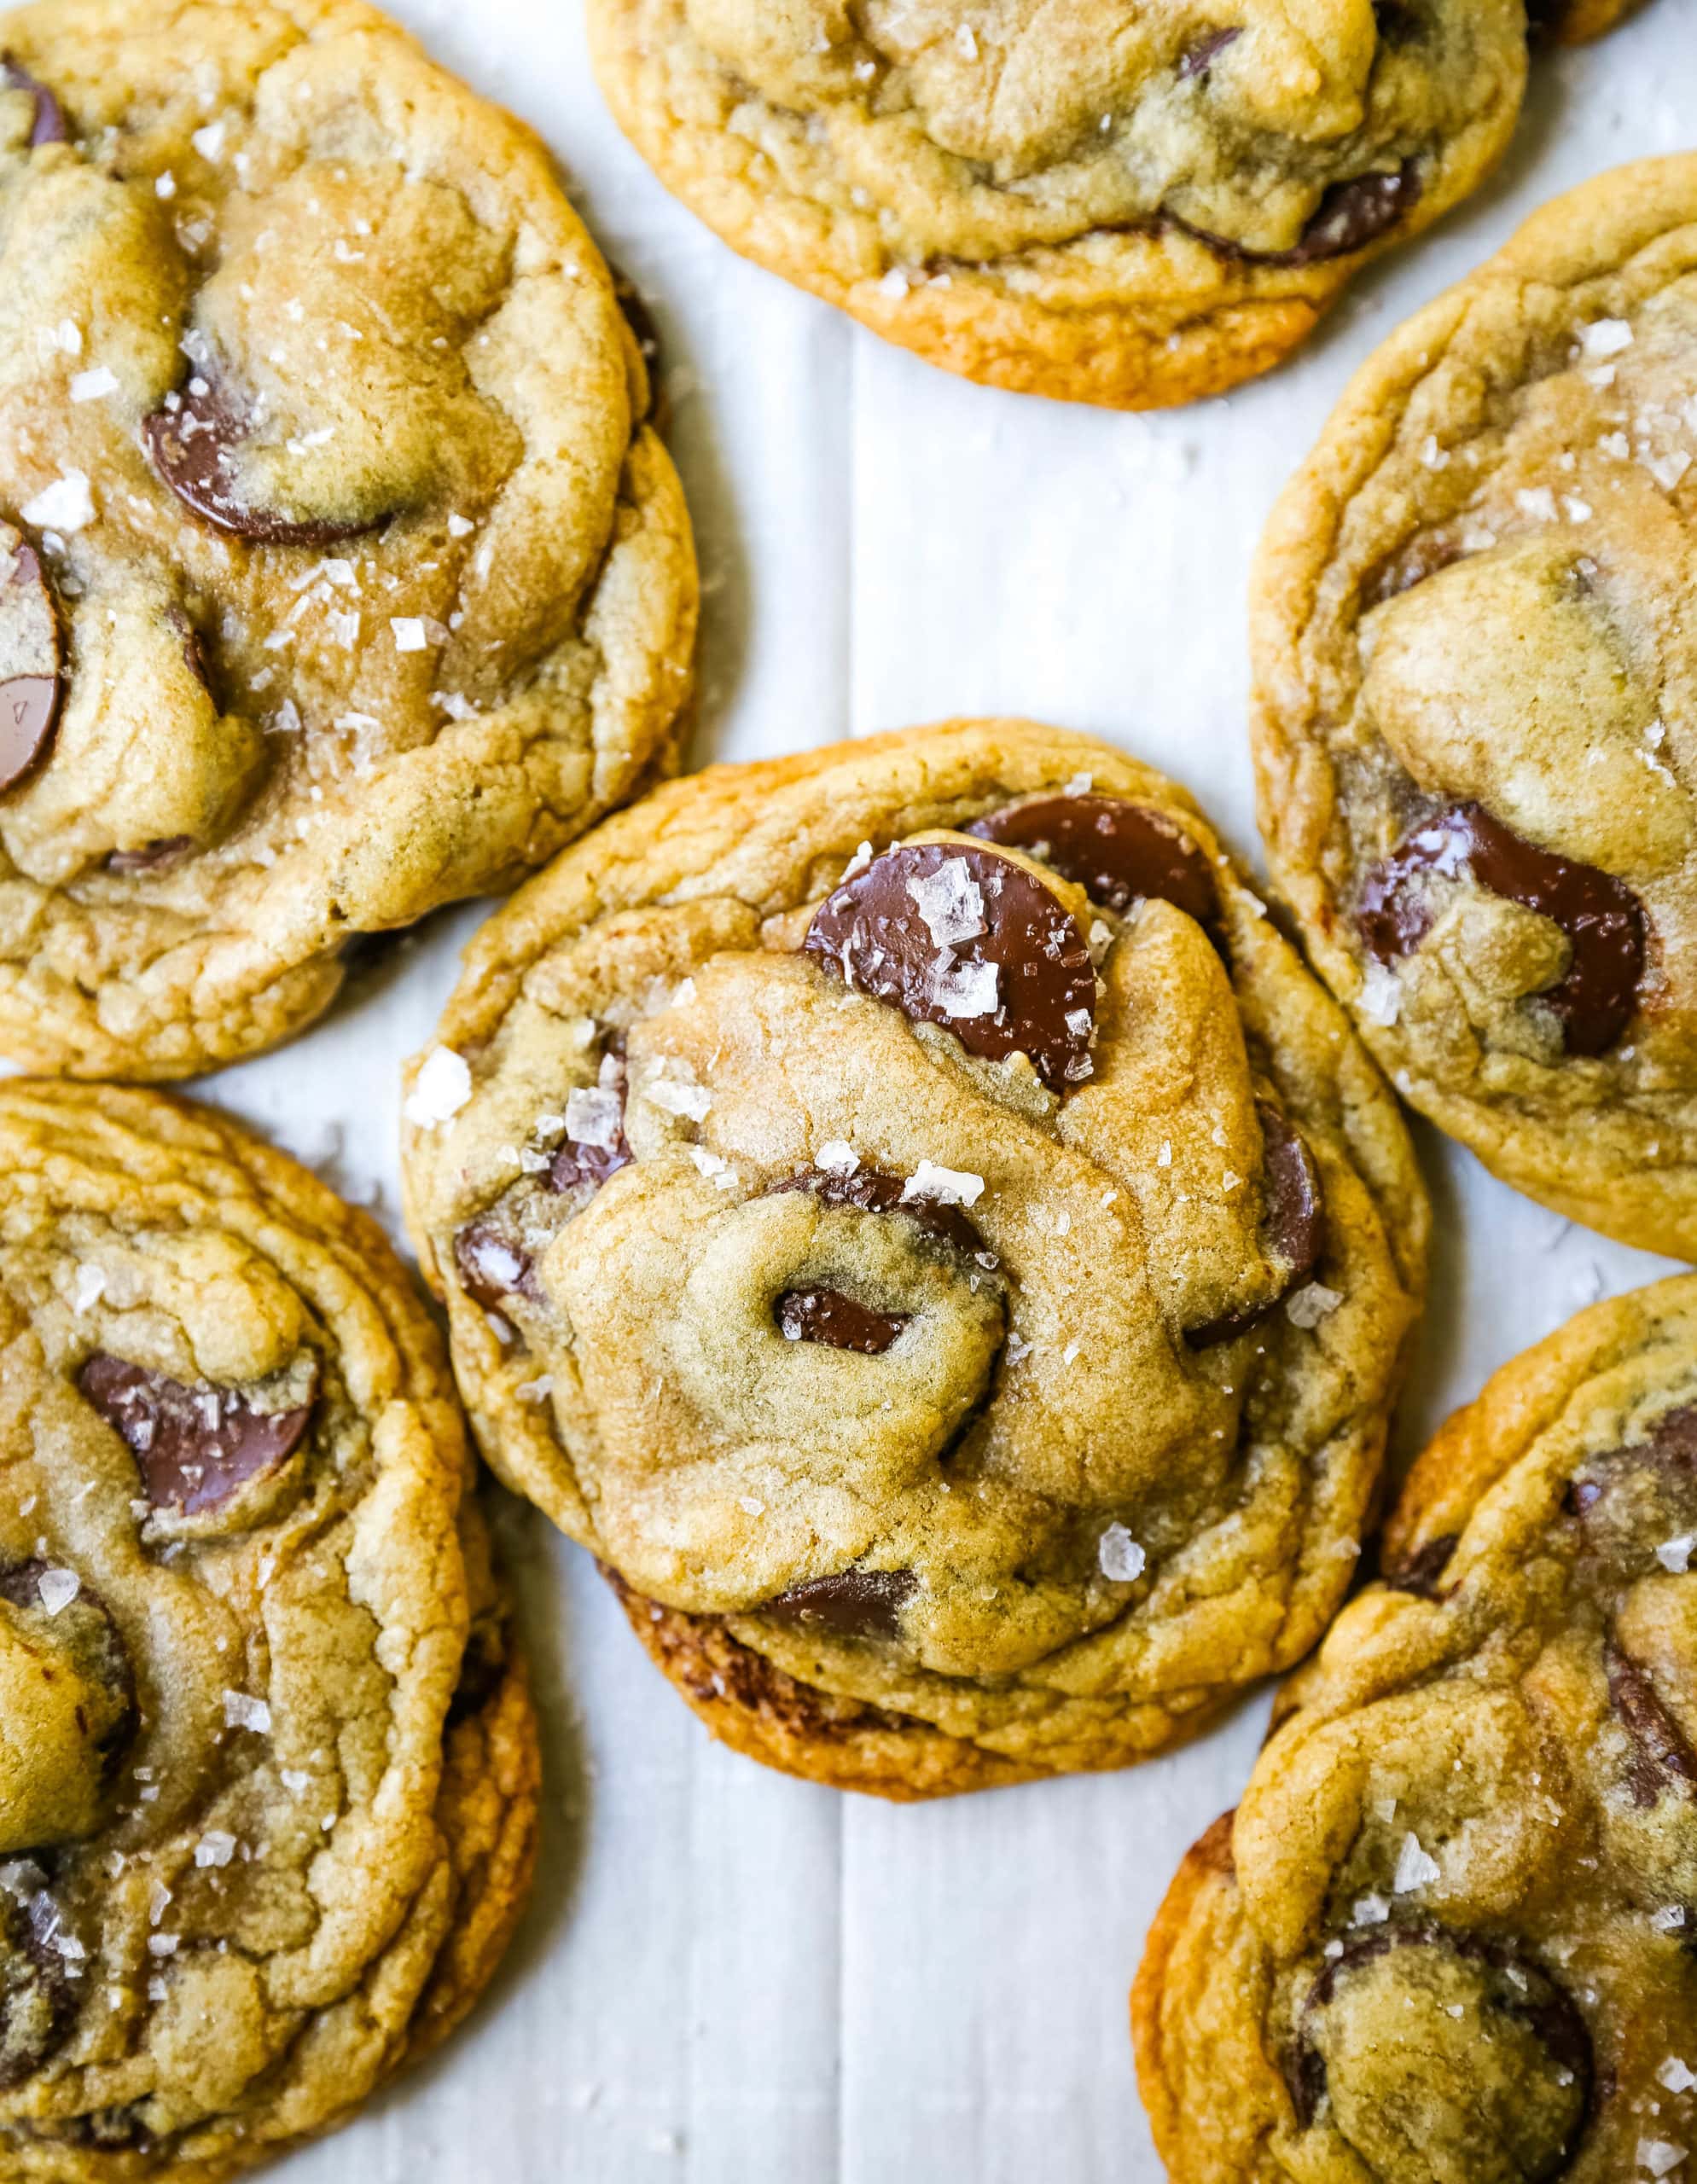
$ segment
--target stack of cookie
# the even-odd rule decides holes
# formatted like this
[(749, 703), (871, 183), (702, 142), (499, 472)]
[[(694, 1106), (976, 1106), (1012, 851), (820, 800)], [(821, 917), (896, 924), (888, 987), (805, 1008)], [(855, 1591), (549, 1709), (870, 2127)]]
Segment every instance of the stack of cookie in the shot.
[[(1598, 1305), (1507, 1369), (1421, 1460), (1346, 1605), (1380, 1510), (1386, 1434), (1423, 1301), (1430, 1211), (1397, 1092), (1538, 1200), (1622, 1239), (1697, 1258), (1691, 1059), (1697, 465), (1697, 160), (1629, 168), (1555, 207), (1372, 360), (1273, 518), (1256, 584), (1253, 749), (1279, 920), (1183, 789), (1105, 744), (1021, 719), (972, 719), (670, 781), (689, 710), (698, 588), (682, 490), (648, 417), (648, 340), (537, 146), (357, 0), (44, 0), (0, 23), (0, 249), (16, 300), (0, 355), (0, 1044), (44, 1075), (0, 1089), (0, 2175), (20, 2184), (223, 2175), (335, 2122), (460, 2018), (493, 1974), (529, 1882), (538, 1797), (536, 1728), (470, 1451), (596, 1557), (643, 1647), (718, 1737), (792, 1774), (904, 1800), (1130, 1764), (1200, 1732), (1252, 1683), (1294, 1670), (1242, 1804), (1192, 1852), (1154, 1928), (1133, 2002), (1140, 2077), (1163, 2156), (1183, 2184), (1520, 2184), (1677, 2167), (1697, 2048), (1697, 1279)], [(1192, 398), (1270, 366), (1359, 266), (1470, 190), (1508, 142), (1527, 67), (1523, 0), (1177, 9), (594, 0), (593, 40), (609, 99), (662, 175), (738, 247), (943, 364), (993, 383), (1130, 407)], [(271, 1048), (328, 1008), (355, 943), (535, 873), (474, 938), (436, 1036), (398, 1088), (408, 1225), (448, 1340), (374, 1224), (223, 1116), (142, 1089)], [(1578, 6), (1550, 27), (1578, 37), (1623, 10)]]

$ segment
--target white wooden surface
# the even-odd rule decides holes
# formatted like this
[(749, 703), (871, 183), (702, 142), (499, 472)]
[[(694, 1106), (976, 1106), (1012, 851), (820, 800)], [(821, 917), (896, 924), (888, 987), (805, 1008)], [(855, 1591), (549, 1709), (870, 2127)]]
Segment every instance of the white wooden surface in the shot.
[[(1140, 1770), (901, 1811), (788, 1782), (714, 1748), (643, 1658), (584, 1558), (516, 1509), (509, 1525), (547, 1717), (549, 1817), (543, 1882), (510, 1964), (469, 2030), (348, 2132), (288, 2165), (288, 2184), (1154, 2184), (1159, 2176), (1132, 2083), (1124, 2000), (1148, 1920), (1183, 1848), (1241, 1786), (1261, 1729), (1262, 1700), (1194, 1748)], [(670, 363), (677, 450), (697, 523), (707, 587), (701, 755), (748, 757), (960, 712), (1022, 711), (1113, 737), (1189, 782), (1241, 849), (1256, 855), (1244, 728), (1244, 572), (1265, 511), (1358, 361), (1403, 316), (1473, 264), (1555, 189), (1632, 155), (1697, 145), (1697, 0), (1662, 0), (1602, 49), (1545, 64), (1507, 171), (1469, 208), (1369, 280), (1291, 367), (1229, 399), (1159, 419), (1114, 416), (985, 392), (934, 373), (735, 258), (669, 200), (613, 130), (588, 74), (578, 0), (391, 0), (450, 67), (531, 120), (557, 150), (591, 227), (653, 299)], [(1424, 1355), (1398, 1438), (1405, 1449), (1496, 1364), (1596, 1295), (1650, 1277), (1658, 1264), (1564, 1226), (1422, 1133), (1438, 1210), (1436, 1280)], [(291, 1049), (204, 1086), (394, 1217), (394, 1072), (431, 1030), (473, 909), (398, 951), (381, 985)]]

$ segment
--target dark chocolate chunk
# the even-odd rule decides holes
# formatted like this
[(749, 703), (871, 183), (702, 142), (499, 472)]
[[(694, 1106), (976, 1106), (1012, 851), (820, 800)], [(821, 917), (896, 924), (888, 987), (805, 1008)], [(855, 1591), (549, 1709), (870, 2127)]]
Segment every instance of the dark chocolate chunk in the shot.
[(1662, 1414), (1643, 1440), (1587, 1457), (1575, 1470), (1563, 1498), (1566, 1513), (1580, 1522), (1585, 1552), (1613, 1583), (1631, 1583), (1665, 1568), (1659, 1552), (1672, 1540), (1697, 1534), (1697, 1407), (1683, 1406)]
[(1243, 35), (1241, 26), (1231, 26), (1215, 30), (1206, 33), (1185, 50), (1179, 60), (1177, 73), (1181, 79), (1189, 79), (1204, 74), (1218, 55), (1237, 41)]
[(1440, 1596), (1441, 1580), (1459, 1540), (1459, 1534), (1444, 1534), (1427, 1542), (1385, 1572), (1385, 1583), (1393, 1589), (1421, 1598), (1435, 1599)]
[(583, 1185), (596, 1189), (633, 1158), (622, 1126), (627, 1087), (625, 1063), (625, 1034), (615, 1030), (604, 1037), (598, 1089), (617, 1097), (620, 1120), (613, 1143), (608, 1145), (565, 1137), (558, 1147), (548, 1174), (548, 1188), (558, 1194)]
[(1169, 216), (1170, 220), (1228, 258), (1247, 264), (1275, 267), (1300, 267), (1333, 259), (1364, 248), (1387, 231), (1418, 203), (1422, 186), (1416, 164), (1410, 160), (1395, 171), (1364, 174), (1333, 184), (1326, 190), (1296, 246), (1283, 252), (1258, 252)]
[[(0, 575), (0, 791), (11, 787), (39, 761), (50, 742), (59, 715), (63, 689), (61, 638), (59, 615), (38, 555), (30, 544), (18, 540), (12, 547), (9, 568)], [(0, 543), (8, 535), (0, 526)]]
[(156, 1371), (104, 1353), (95, 1353), (83, 1366), (77, 1378), (80, 1392), (120, 1435), (137, 1458), (147, 1499), (185, 1518), (217, 1513), (250, 1483), (277, 1472), (298, 1446), (307, 1431), (316, 1400), (273, 1412), (257, 1410), (241, 1392), (207, 1383), (189, 1386)]
[(1611, 1641), (1604, 1651), (1610, 1701), (1629, 1738), (1628, 1785), (1635, 1804), (1643, 1809), (1653, 1808), (1669, 1788), (1683, 1788), (1688, 1798), (1697, 1781), (1697, 1758), (1677, 1722), (1662, 1702), (1648, 1674)]
[(1279, 1293), (1262, 1306), (1226, 1314), (1185, 1333), (1186, 1344), (1192, 1350), (1207, 1349), (1252, 1328), (1311, 1278), (1324, 1253), (1327, 1226), (1318, 1169), (1305, 1141), (1278, 1108), (1262, 1100), (1255, 1103), (1263, 1136), (1265, 1201), (1261, 1234), (1267, 1254), (1287, 1270)]
[(528, 1292), (533, 1265), (529, 1255), (485, 1223), (474, 1222), (459, 1229), (454, 1239), (455, 1262), (462, 1288), (485, 1310), (501, 1312), (512, 1295)]
[(868, 1307), (840, 1291), (827, 1287), (811, 1287), (785, 1292), (777, 1301), (776, 1318), (787, 1340), (815, 1343), (870, 1356), (880, 1355), (890, 1348), (906, 1325), (910, 1316), (885, 1314)]
[(39, 1870), (23, 1866), (9, 1868), (10, 1885), (0, 1888), (0, 2092), (8, 2092), (32, 2074), (63, 2045), (74, 2024), (78, 2008), (63, 1955), (53, 1946), (61, 1915)]
[(117, 874), (129, 874), (148, 870), (169, 862), (194, 846), (191, 836), (180, 835), (151, 841), (139, 849), (112, 851), (106, 860), (107, 869)]
[(803, 1582), (764, 1603), (758, 1612), (780, 1620), (817, 1624), (845, 1636), (888, 1638), (898, 1635), (903, 1608), (917, 1588), (917, 1580), (910, 1571), (880, 1571), (853, 1569)]
[(1382, 963), (1406, 956), (1420, 944), (1434, 921), (1426, 880), (1472, 878), (1476, 885), (1551, 920), (1566, 934), (1572, 951), (1564, 978), (1540, 996), (1560, 1018), (1566, 1052), (1583, 1056), (1601, 1055), (1617, 1042), (1635, 1013), (1646, 954), (1646, 922), (1642, 905), (1630, 890), (1610, 875), (1527, 843), (1474, 803), (1451, 806), (1411, 834), (1365, 876), (1356, 921), (1369, 949)]
[(848, 1206), (875, 1213), (895, 1213), (909, 1220), (938, 1240), (972, 1255), (985, 1252), (984, 1237), (961, 1206), (921, 1199), (903, 1201), (904, 1183), (897, 1177), (862, 1166), (848, 1176), (814, 1170), (801, 1172), (771, 1187), (773, 1193), (807, 1190), (829, 1207)]
[[(994, 1061), (1024, 1052), (1044, 1083), (1057, 1092), (1090, 1075), (1088, 1050), (1094, 1024), (1095, 978), (1086, 941), (1075, 920), (1043, 883), (1012, 860), (968, 844), (933, 843), (895, 847), (881, 855), (835, 891), (817, 913), (803, 945), (805, 951), (852, 985), (899, 1008), (911, 1021), (945, 1025), (970, 1052)], [(910, 888), (912, 883), (936, 890), (935, 921), (956, 938), (938, 940)]]
[(29, 142), (31, 148), (67, 141), (68, 132), (64, 111), (55, 94), (10, 55), (0, 55), (0, 84), (6, 88), (33, 95), (34, 113)]
[(193, 379), (175, 407), (156, 410), (143, 421), (143, 433), (154, 467), (166, 484), (187, 508), (219, 531), (259, 545), (328, 547), (380, 529), (388, 519), (348, 520), (314, 517), (292, 517), (278, 510), (256, 506), (241, 497), (236, 475), (235, 450), (252, 435), (253, 418), (226, 379), (201, 371)]
[(1205, 853), (1164, 815), (1122, 799), (1092, 795), (1039, 798), (987, 814), (968, 827), (967, 833), (1025, 850), (1119, 914), (1140, 899), (1156, 898), (1169, 902), (1206, 926), (1218, 921), (1218, 904), (1214, 877)]

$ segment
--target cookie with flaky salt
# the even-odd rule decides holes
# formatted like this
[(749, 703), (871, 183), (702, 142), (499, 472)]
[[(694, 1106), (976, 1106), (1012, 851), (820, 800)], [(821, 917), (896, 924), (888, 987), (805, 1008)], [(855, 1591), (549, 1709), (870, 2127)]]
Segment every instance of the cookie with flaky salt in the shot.
[[(782, 8), (729, 0), (591, 0), (588, 20), (597, 74), (618, 120), (667, 186), (735, 248), (930, 362), (988, 385), (1135, 410), (1197, 400), (1269, 369), (1298, 346), (1365, 262), (1415, 235), (1478, 186), (1511, 138), (1527, 79), (1527, 18), (1520, 0), (791, 0)], [(1579, 0), (1572, 15), (1596, 16), (1613, 0)]]
[(1399, 329), (1362, 371), (1276, 512), (1260, 553), (1254, 589), (1255, 749), (1269, 858), (1316, 963), (1405, 1096), (1520, 1190), (1625, 1242), (1697, 1258), (1697, 158), (1677, 157), (1622, 168), (1546, 206), (1485, 266)]
[(1244, 1684), (1305, 1653), (1343, 1596), (1373, 1497), (1390, 1402), (1421, 1289), (1427, 1206), (1395, 1101), (1188, 796), (1107, 746), (1023, 721), (969, 721), (706, 774), (660, 791), (557, 861), (476, 938), (434, 1045), (410, 1072), (404, 1157), (413, 1235), (450, 1311), (456, 1368), (478, 1437), (501, 1475), (602, 1559), (654, 1656), (719, 1735), (770, 1763), (835, 1783), (910, 1797), (1136, 1759), (1193, 1728)]
[(148, 1093), (15, 1080), (0, 1089), (0, 2171), (10, 2184), (210, 2184), (348, 2117), (386, 2077), (448, 2032), (489, 1981), (525, 1901), (538, 1806), (536, 1724), (469, 1483), (468, 1450), (438, 1333), (381, 1232), (299, 1167), (226, 1121)]
[(1383, 1580), (1352, 1601), (1282, 1698), (1280, 1722), (1240, 1804), (1192, 1850), (1156, 1919), (1132, 2000), (1141, 2087), (1172, 2184), (1600, 2184), (1682, 2174), (1697, 2143), (1697, 1280), (1686, 1276), (1594, 1307), (1504, 1368), (1443, 1428), (1415, 1467), (1387, 1531)]
[(352, 942), (409, 925), (442, 903), (505, 887), (671, 766), (689, 687), (697, 579), (678, 479), (648, 421), (648, 375), (610, 275), (534, 138), (432, 64), (410, 36), (360, 0), (49, 0), (0, 16), (0, 284), (10, 300), (0, 344), (0, 1051), (32, 1067), (91, 1077), (177, 1078), (266, 1049), (318, 1016), (341, 987)]

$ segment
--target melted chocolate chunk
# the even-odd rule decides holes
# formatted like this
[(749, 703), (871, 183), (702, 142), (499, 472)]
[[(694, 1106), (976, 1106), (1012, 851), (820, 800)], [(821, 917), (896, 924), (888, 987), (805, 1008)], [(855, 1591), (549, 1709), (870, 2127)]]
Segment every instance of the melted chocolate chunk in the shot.
[(830, 1288), (815, 1287), (786, 1292), (777, 1299), (776, 1320), (786, 1339), (814, 1343), (869, 1356), (881, 1355), (888, 1350), (908, 1323), (910, 1316), (885, 1314), (867, 1307), (842, 1292)]
[(194, 846), (191, 836), (182, 835), (154, 840), (137, 850), (113, 850), (106, 859), (107, 870), (123, 874), (148, 870), (172, 860)]
[(9, 788), (32, 770), (46, 752), (57, 722), (63, 691), (61, 641), (58, 613), (38, 553), (21, 540), (12, 549), (9, 570), (0, 579), (0, 790)]
[(851, 1569), (796, 1584), (763, 1605), (758, 1612), (782, 1621), (820, 1625), (840, 1635), (891, 1639), (898, 1633), (903, 1609), (918, 1586), (911, 1571), (880, 1571)]
[(617, 1140), (612, 1147), (603, 1147), (567, 1138), (562, 1141), (548, 1170), (547, 1183), (550, 1191), (558, 1194), (584, 1184), (597, 1188), (614, 1173), (634, 1159), (621, 1128)]
[(1368, 173), (1333, 184), (1326, 190), (1296, 246), (1284, 252), (1257, 252), (1168, 216), (1169, 220), (1235, 262), (1273, 267), (1300, 267), (1329, 260), (1361, 250), (1386, 233), (1418, 203), (1423, 188), (1416, 166), (1411, 160), (1392, 173)]
[(75, 2023), (78, 2005), (61, 1954), (51, 1946), (60, 1914), (46, 1891), (45, 1877), (29, 1868), (13, 1868), (14, 1884), (0, 1889), (0, 2092), (9, 2091), (29, 2077), (63, 2045)]
[(242, 1393), (209, 1384), (189, 1386), (153, 1369), (98, 1352), (87, 1360), (78, 1375), (78, 1391), (124, 1439), (136, 1457), (148, 1501), (186, 1518), (217, 1513), (248, 1484), (279, 1471), (307, 1432), (316, 1400), (272, 1413), (254, 1409)]
[[(1094, 1025), (1095, 978), (1085, 939), (1076, 921), (1041, 881), (1008, 858), (969, 845), (932, 843), (892, 848), (837, 889), (817, 913), (802, 947), (821, 964), (915, 1021), (946, 1025), (969, 1052), (994, 1061), (1023, 1052), (1044, 1083), (1057, 1092), (1090, 1075), (1088, 1048)], [(939, 943), (921, 910), (910, 883), (935, 892), (933, 919), (961, 938)]]
[(1613, 1583), (1630, 1583), (1665, 1568), (1657, 1551), (1671, 1540), (1697, 1532), (1697, 1408), (1685, 1406), (1662, 1414), (1642, 1441), (1589, 1456), (1572, 1474), (1564, 1497), (1565, 1510), (1581, 1525), (1585, 1551)]
[(1179, 61), (1177, 73), (1180, 79), (1189, 79), (1205, 74), (1218, 55), (1237, 41), (1243, 34), (1241, 27), (1235, 26), (1219, 29), (1206, 34), (1183, 53)]
[(241, 497), (235, 474), (235, 451), (251, 435), (253, 421), (225, 380), (201, 373), (192, 380), (176, 408), (154, 411), (142, 427), (149, 453), (161, 479), (189, 509), (221, 531), (259, 545), (327, 547), (378, 530), (387, 519), (349, 521), (324, 518), (292, 518), (277, 510), (258, 507)]
[(1629, 1737), (1628, 1785), (1635, 1804), (1642, 1809), (1653, 1808), (1669, 1788), (1683, 1788), (1688, 1795), (1697, 1782), (1697, 1759), (1677, 1721), (1664, 1705), (1648, 1674), (1611, 1641), (1604, 1653), (1610, 1700)]
[(1367, 874), (1357, 914), (1357, 924), (1369, 950), (1386, 964), (1413, 952), (1431, 928), (1434, 915), (1423, 880), (1471, 877), (1476, 885), (1555, 921), (1569, 938), (1571, 966), (1560, 981), (1540, 996), (1560, 1017), (1566, 1052), (1583, 1056), (1601, 1055), (1618, 1041), (1635, 1012), (1645, 961), (1646, 925), (1642, 907), (1630, 888), (1599, 870), (1533, 846), (1496, 820), (1475, 803), (1450, 807), (1409, 835)]
[(1444, 1534), (1430, 1540), (1385, 1573), (1385, 1583), (1393, 1589), (1418, 1597), (1435, 1600), (1440, 1596), (1441, 1580), (1460, 1538), (1458, 1534)]
[[(1325, 2014), (1352, 1980), (1385, 1971), (1412, 1952), (1433, 1952), (1472, 1971), (1477, 1980), (1476, 2006), (1482, 2018), (1494, 2013), (1529, 2030), (1548, 2063), (1548, 2082), (1535, 2088), (1502, 2085), (1500, 2096), (1509, 2100), (1543, 2095), (1542, 2112), (1525, 2132), (1522, 2149), (1531, 2156), (1526, 2184), (1546, 2184), (1566, 2170), (1583, 2137), (1595, 2082), (1591, 2042), (1584, 2018), (1566, 1989), (1532, 1958), (1507, 1941), (1446, 1926), (1434, 1919), (1417, 1918), (1351, 1931), (1318, 1976), (1301, 2007), (1294, 2042), (1283, 2059), (1283, 2075), (1302, 2128), (1311, 2127), (1330, 2089), (1331, 2070), (1324, 2050)], [(1433, 2064), (1421, 2047), (1417, 2025), (1409, 2026), (1408, 2051), (1399, 2055), (1381, 2036), (1352, 2043), (1355, 2064), (1372, 2075), (1361, 2090), (1368, 2113), (1388, 2118), (1387, 2146), (1395, 2149), (1391, 2184), (1424, 2172), (1419, 2090)], [(1433, 2126), (1447, 2135), (1456, 2129), (1456, 2108), (1441, 2082), (1433, 2088)], [(1420, 1991), (1420, 1976), (1412, 1966), (1400, 1992), (1410, 1997)], [(1401, 2031), (1394, 2012), (1386, 2020), (1393, 2037)]]
[(1061, 796), (1031, 800), (985, 815), (964, 831), (1021, 849), (1049, 865), (1095, 900), (1122, 914), (1136, 900), (1164, 899), (1211, 929), (1218, 923), (1218, 904), (1213, 874), (1205, 853), (1163, 814), (1111, 796)]
[(31, 148), (67, 141), (68, 131), (63, 109), (54, 93), (9, 55), (0, 55), (0, 84), (6, 88), (33, 95), (34, 112), (29, 142)]
[(474, 1222), (458, 1230), (454, 1240), (456, 1266), (463, 1291), (487, 1311), (501, 1312), (514, 1293), (530, 1293), (533, 1268), (530, 1256), (485, 1223)]
[(1276, 1107), (1258, 1100), (1257, 1113), (1263, 1136), (1266, 1202), (1261, 1235), (1267, 1254), (1287, 1270), (1279, 1293), (1263, 1306), (1225, 1315), (1186, 1333), (1186, 1345), (1194, 1350), (1212, 1347), (1250, 1329), (1266, 1318), (1290, 1294), (1310, 1281), (1323, 1255), (1326, 1240), (1326, 1218), (1318, 1169), (1305, 1141)]
[(926, 1199), (903, 1200), (904, 1184), (899, 1178), (862, 1166), (849, 1176), (816, 1170), (804, 1171), (771, 1186), (771, 1194), (807, 1190), (831, 1207), (851, 1207), (878, 1214), (894, 1213), (907, 1218), (935, 1240), (971, 1254), (981, 1254), (985, 1249), (983, 1236), (961, 1206)]

